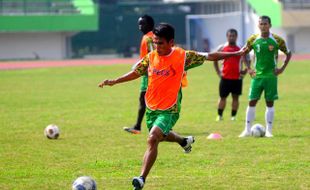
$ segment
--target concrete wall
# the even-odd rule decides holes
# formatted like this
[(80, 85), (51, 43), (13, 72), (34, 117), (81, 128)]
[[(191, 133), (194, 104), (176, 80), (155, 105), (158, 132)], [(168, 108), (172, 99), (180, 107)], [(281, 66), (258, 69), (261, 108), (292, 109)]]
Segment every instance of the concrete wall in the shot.
[(45, 32), (47, 33), (28, 32), (30, 33), (0, 33), (0, 59), (37, 59), (35, 58), (44, 59), (63, 59), (69, 57), (71, 52), (70, 45), (68, 38), (70, 37), (71, 33), (51, 33)]
[(272, 29), (272, 32), (277, 34), (284, 38), (286, 41), (288, 48), (294, 53), (302, 53), (300, 54), (306, 53), (310, 53), (310, 27), (292, 27), (288, 28), (276, 28)]
[(211, 51), (215, 51), (219, 45), (226, 42), (226, 34), (227, 30), (231, 28), (235, 28), (238, 32), (238, 44), (242, 46), (244, 45), (248, 37), (253, 34), (258, 32), (258, 17), (253, 13), (249, 13), (245, 15), (244, 22), (244, 26), (242, 26), (242, 17), (240, 12), (236, 12), (234, 13), (230, 13), (210, 15), (191, 15), (187, 16), (187, 47), (190, 49), (194, 49), (200, 51), (204, 51), (205, 44), (203, 44), (205, 39), (208, 39), (209, 46)]
[[(209, 46), (211, 51), (216, 50), (218, 46), (226, 41), (226, 31), (230, 28), (234, 28), (238, 30), (238, 44), (243, 45), (245, 44), (245, 40), (253, 34), (259, 33), (258, 22), (258, 17), (255, 13), (251, 12), (246, 13), (244, 19), (244, 27), (242, 27), (242, 23), (241, 14), (237, 12), (237, 13), (222, 14), (210, 15), (191, 15), (187, 16), (187, 31), (187, 48), (196, 50), (200, 51), (204, 51), (205, 44), (204, 43), (205, 39), (208, 39)], [(286, 42), (288, 47), (292, 52), (297, 53), (310, 53), (310, 26), (306, 27), (272, 27), (271, 32), (276, 34), (282, 37)]]
[(310, 27), (306, 28), (298, 28), (296, 32), (291, 34), (294, 36), (293, 39), (294, 49), (296, 53), (310, 53)]

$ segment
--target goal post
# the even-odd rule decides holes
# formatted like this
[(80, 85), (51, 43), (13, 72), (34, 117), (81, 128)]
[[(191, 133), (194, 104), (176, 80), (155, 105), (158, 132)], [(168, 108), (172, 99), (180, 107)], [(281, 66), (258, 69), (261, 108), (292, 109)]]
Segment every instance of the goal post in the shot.
[(218, 46), (226, 41), (226, 31), (231, 28), (235, 28), (238, 32), (238, 41), (237, 43), (241, 45), (245, 44), (245, 40), (253, 33), (257, 32), (257, 23), (258, 17), (254, 13), (244, 14), (240, 12), (230, 12), (232, 13), (227, 13), (204, 15), (186, 15), (186, 43), (187, 49), (192, 49), (198, 51), (212, 51), (216, 50)]

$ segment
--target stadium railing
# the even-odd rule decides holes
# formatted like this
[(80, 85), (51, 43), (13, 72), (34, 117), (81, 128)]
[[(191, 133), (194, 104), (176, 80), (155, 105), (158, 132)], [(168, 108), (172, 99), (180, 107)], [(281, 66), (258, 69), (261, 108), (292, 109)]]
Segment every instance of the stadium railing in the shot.
[(283, 4), (283, 8), (286, 10), (296, 10), (296, 9), (300, 10), (304, 10), (308, 9), (309, 11), (310, 7), (310, 1), (308, 0), (281, 0), (279, 1)]
[(73, 0), (0, 0), (0, 15), (25, 15), (46, 14), (78, 14), (79, 10), (74, 6)]

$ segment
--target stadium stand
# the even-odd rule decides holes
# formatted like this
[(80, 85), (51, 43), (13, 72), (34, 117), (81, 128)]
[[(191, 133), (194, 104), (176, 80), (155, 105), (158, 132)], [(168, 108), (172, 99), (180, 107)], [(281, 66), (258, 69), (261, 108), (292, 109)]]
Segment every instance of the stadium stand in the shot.
[(0, 0), (1, 9), (0, 12), (3, 15), (14, 15), (18, 14), (19, 15), (40, 14), (73, 14), (81, 12), (74, 6), (74, 4), (72, 0), (26, 0), (22, 1), (18, 0)]
[(96, 31), (99, 24), (97, 6), (92, 0), (0, 0), (0, 59), (8, 60), (15, 59), (62, 59), (71, 57), (71, 37), (81, 31)]
[(306, 9), (310, 9), (310, 1), (308, 0), (281, 0), (279, 1), (283, 4), (283, 8), (286, 10), (293, 10), (297, 9), (301, 10)]

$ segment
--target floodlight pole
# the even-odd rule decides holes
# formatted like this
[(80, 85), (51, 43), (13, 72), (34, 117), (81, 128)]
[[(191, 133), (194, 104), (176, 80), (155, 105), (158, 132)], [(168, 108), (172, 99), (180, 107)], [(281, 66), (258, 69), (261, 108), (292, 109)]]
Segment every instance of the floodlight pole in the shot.
[(188, 15), (186, 15), (185, 18), (185, 25), (186, 33), (185, 31), (186, 37), (186, 47), (187, 49), (191, 49), (190, 40), (190, 19)]
[(244, 45), (245, 44), (246, 34), (245, 20), (246, 12), (245, 14), (246, 9), (245, 8), (246, 4), (246, 0), (241, 0), (241, 29), (242, 33), (241, 40), (243, 42), (240, 42)]

